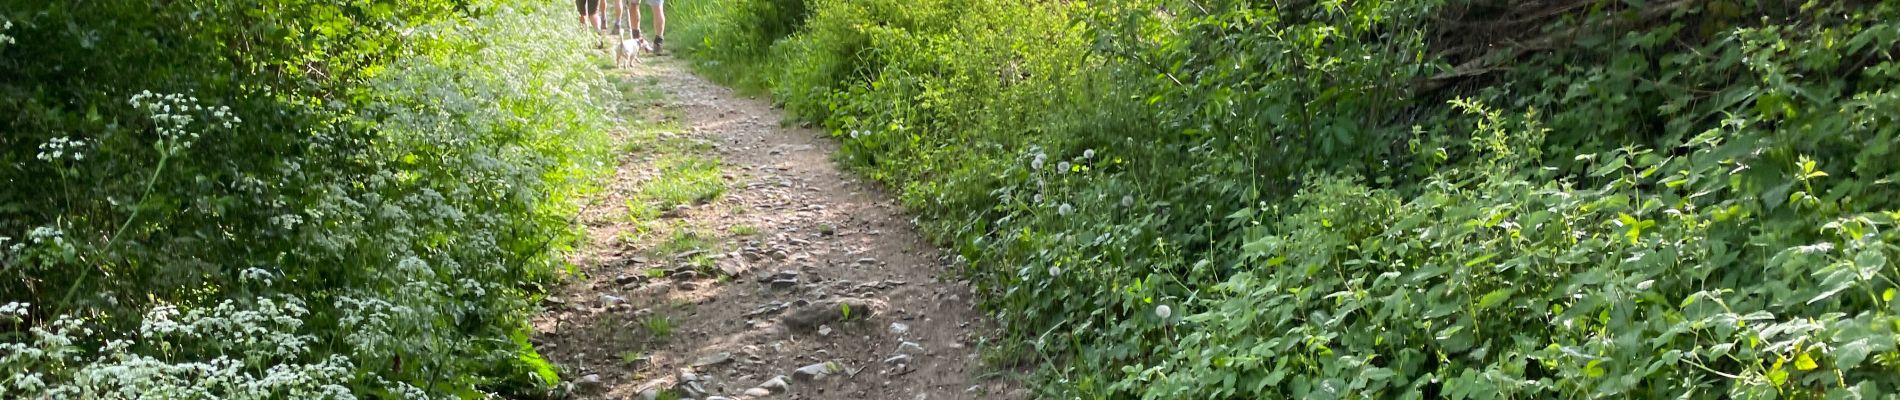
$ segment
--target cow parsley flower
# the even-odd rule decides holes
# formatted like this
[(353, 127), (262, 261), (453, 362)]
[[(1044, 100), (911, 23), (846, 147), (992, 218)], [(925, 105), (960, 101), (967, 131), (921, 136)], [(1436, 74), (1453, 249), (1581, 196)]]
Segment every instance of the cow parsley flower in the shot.
[(84, 153), (80, 151), (88, 144), (81, 139), (74, 139), (62, 136), (53, 138), (38, 146), (38, 151), (36, 158), (43, 161), (51, 162), (68, 159), (79, 161), (84, 159)]

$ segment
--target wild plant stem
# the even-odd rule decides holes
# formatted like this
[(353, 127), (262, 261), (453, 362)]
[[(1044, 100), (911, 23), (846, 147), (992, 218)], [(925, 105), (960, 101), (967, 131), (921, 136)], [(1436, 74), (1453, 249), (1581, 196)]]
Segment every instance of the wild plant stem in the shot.
[[(115, 231), (109, 238), (107, 244), (100, 249), (101, 254), (107, 253), (111, 250), (122, 235), (140, 215), (143, 209), (140, 205), (151, 193), (155, 185), (156, 178), (163, 172), (172, 153), (168, 151), (162, 153), (157, 166), (149, 177), (137, 203), (133, 203), (134, 208), (131, 214)], [(78, 289), (89, 276), (91, 271), (98, 267), (89, 267), (81, 270), (81, 274), (71, 285), (59, 304), (62, 309), (70, 304)]]

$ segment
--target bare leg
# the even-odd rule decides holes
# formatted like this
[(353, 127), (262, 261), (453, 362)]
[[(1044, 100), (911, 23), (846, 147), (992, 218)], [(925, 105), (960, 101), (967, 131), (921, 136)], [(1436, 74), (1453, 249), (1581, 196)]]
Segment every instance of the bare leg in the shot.
[(628, 0), (628, 2), (631, 6), (631, 17), (630, 21), (632, 28), (635, 33), (633, 37), (643, 39), (640, 34), (641, 30), (641, 23), (642, 17), (639, 5), (640, 0)]
[(665, 15), (663, 5), (663, 4), (656, 4), (651, 6), (653, 15), (654, 33), (655, 38), (663, 38), (665, 29)]
[(619, 29), (628, 30), (637, 29), (627, 20), (630, 13), (628, 9), (628, 0), (613, 0), (616, 6), (615, 17), (615, 22)]

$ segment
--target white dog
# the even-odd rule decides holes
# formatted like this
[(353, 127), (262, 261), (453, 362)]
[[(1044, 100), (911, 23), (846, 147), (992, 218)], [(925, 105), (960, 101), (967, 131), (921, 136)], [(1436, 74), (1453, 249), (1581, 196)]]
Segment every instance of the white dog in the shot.
[(628, 38), (622, 40), (616, 48), (616, 65), (620, 67), (629, 67), (637, 60), (640, 51), (646, 47), (643, 40), (636, 38)]

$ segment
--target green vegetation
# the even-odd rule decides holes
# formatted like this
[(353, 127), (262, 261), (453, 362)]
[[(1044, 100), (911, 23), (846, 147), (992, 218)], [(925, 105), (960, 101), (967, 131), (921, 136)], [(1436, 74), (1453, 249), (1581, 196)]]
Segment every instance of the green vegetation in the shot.
[(655, 314), (644, 319), (643, 325), (649, 335), (646, 336), (662, 341), (669, 339), (673, 328), (672, 322), (667, 316)]
[(653, 251), (658, 254), (669, 256), (692, 252), (699, 252), (703, 253), (713, 251), (718, 244), (717, 238), (707, 233), (682, 227), (673, 230), (671, 235), (663, 242), (656, 246)]
[(642, 184), (638, 198), (656, 210), (670, 210), (678, 206), (705, 203), (716, 199), (725, 192), (726, 186), (722, 178), (718, 160), (697, 155), (675, 154), (667, 154), (657, 161), (659, 176)]
[(385, 398), (535, 396), (556, 380), (555, 371), (527, 342), (526, 315), (563, 266), (560, 253), (579, 239), (571, 218), (607, 160), (603, 105), (618, 101), (590, 54), (594, 41), (574, 24), (568, 3), (509, 1), (274, 1), (264, 8), (249, 2), (24, 0), (0, 8), (0, 152), (0, 290), (0, 398)]
[(1033, 380), (1048, 398), (1846, 398), (1900, 390), (1900, 305), (1892, 298), (1900, 276), (1900, 153), (1900, 68), (1893, 45), (1900, 36), (1900, 5), (1893, 2), (1598, 1), (1516, 2), (1482, 0), (1009, 2), (997, 0), (718, 0), (677, 24), (683, 54), (716, 79), (769, 91), (786, 109), (841, 138), (845, 163), (894, 186), (935, 237), (959, 251), (992, 311), (1023, 350), (1015, 359), (1042, 362)]

